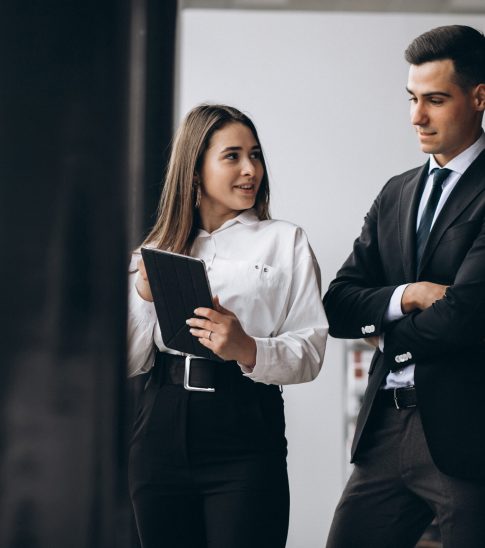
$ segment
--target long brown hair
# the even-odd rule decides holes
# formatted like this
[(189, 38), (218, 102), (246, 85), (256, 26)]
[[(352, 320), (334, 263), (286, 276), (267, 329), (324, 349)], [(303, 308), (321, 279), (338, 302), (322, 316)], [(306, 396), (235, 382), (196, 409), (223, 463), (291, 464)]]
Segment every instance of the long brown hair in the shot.
[[(175, 136), (158, 210), (157, 221), (142, 245), (149, 244), (158, 248), (188, 255), (197, 233), (199, 217), (196, 205), (197, 189), (194, 185), (194, 175), (200, 171), (205, 153), (209, 146), (212, 135), (218, 130), (231, 123), (241, 123), (251, 130), (259, 146), (261, 146), (255, 125), (247, 116), (235, 108), (224, 105), (203, 104), (194, 108), (186, 115)], [(269, 219), (269, 181), (263, 153), (261, 152), (261, 161), (265, 171), (256, 198), (254, 208), (260, 220)]]

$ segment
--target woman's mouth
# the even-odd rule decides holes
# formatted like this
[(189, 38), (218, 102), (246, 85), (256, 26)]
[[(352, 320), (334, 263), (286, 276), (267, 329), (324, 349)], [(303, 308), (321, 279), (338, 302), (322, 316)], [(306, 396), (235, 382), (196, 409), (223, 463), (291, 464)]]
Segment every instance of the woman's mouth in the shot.
[(255, 185), (253, 184), (251, 184), (247, 183), (249, 184), (235, 185), (234, 188), (244, 191), (254, 191), (255, 187)]

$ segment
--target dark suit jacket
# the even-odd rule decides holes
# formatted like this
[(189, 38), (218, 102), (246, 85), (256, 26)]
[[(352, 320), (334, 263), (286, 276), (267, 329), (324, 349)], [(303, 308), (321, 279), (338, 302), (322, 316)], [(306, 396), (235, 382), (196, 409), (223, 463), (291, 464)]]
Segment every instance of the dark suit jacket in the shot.
[[(415, 363), (415, 383), (419, 409), (430, 452), (437, 467), (446, 474), (467, 478), (485, 478), (485, 157), (484, 150), (463, 175), (448, 198), (431, 231), (419, 270), (416, 273), (415, 254), (416, 217), (422, 189), (427, 177), (428, 164), (392, 178), (383, 188), (366, 217), (360, 237), (355, 241), (353, 251), (338, 273), (324, 298), (325, 309), (330, 323), (330, 335), (342, 338), (357, 338), (385, 334), (384, 354), (376, 350), (370, 369), (368, 385), (358, 419), (352, 450), (352, 461), (359, 461), (359, 450), (368, 433), (368, 419), (375, 395), (390, 370)], [(393, 291), (398, 285), (420, 280), (449, 285), (445, 297), (424, 311), (416, 311), (395, 322), (386, 324), (383, 318)]]

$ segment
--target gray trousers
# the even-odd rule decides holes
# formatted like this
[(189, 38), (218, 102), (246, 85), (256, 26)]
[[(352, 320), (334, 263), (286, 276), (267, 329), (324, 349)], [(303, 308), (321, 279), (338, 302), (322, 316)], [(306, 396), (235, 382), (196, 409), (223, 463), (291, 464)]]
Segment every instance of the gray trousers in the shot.
[(327, 542), (327, 548), (413, 548), (434, 515), (438, 519), (444, 548), (485, 548), (485, 482), (457, 479), (441, 473), (433, 463), (425, 440), (418, 408), (400, 410), (379, 405), (374, 411), (366, 443), (337, 507)]

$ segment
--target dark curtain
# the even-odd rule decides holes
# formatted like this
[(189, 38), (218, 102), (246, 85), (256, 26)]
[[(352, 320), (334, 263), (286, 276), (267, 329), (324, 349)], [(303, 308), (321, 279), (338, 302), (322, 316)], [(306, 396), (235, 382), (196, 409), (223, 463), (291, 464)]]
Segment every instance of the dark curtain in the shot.
[[(126, 488), (126, 447), (131, 417), (131, 400), (126, 381), (126, 273), (131, 235), (129, 226), (130, 152), (129, 142), (130, 85), (134, 66), (130, 66), (131, 18), (134, 3), (149, 13), (149, 4), (126, 0), (64, 0), (28, 1), (3, 0), (0, 4), (0, 272), (1, 301), (0, 314), (0, 546), (7, 548), (102, 548), (131, 546), (131, 511)], [(168, 10), (171, 17), (158, 17), (154, 32), (164, 36), (157, 55), (171, 60), (151, 68), (147, 48), (147, 70), (141, 86), (148, 97), (168, 98), (162, 107), (172, 113), (175, 2), (158, 2)], [(171, 114), (165, 119), (154, 113), (165, 130), (157, 145), (162, 158), (166, 137), (171, 131)], [(151, 70), (169, 71), (152, 84)], [(142, 151), (148, 157), (150, 137), (147, 132)], [(146, 119), (150, 119), (151, 102), (146, 100)], [(164, 91), (152, 88), (164, 81)], [(142, 180), (142, 189), (154, 183)]]

